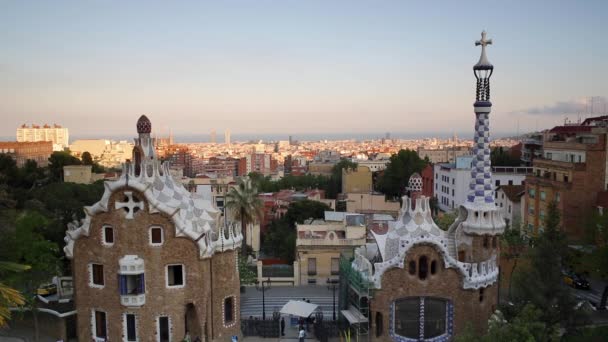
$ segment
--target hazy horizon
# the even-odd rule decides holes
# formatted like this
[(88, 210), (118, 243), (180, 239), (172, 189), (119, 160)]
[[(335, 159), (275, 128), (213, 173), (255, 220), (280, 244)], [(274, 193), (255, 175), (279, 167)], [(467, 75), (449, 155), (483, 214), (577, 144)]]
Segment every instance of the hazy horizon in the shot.
[(605, 114), (608, 91), (608, 47), (604, 42), (607, 1), (548, 1), (411, 3), (402, 1), (365, 2), (361, 1), (337, 2), (315, 1), (267, 1), (187, 2), (131, 2), (67, 1), (37, 2), (7, 1), (0, 5), (0, 41), (4, 42), (0, 62), (0, 136), (11, 137), (20, 124), (59, 124), (70, 129), (70, 136), (133, 136), (135, 122), (142, 113), (149, 117), (157, 134), (171, 131), (177, 136), (208, 136), (213, 128), (221, 142), (225, 128), (234, 135), (283, 135), (345, 134), (349, 135), (384, 133), (416, 135), (423, 131), (449, 135), (456, 130), (461, 137), (473, 136), (475, 81), (472, 71), (481, 51), (473, 45), (484, 28), (495, 44), (488, 47), (488, 59), (493, 62), (491, 136), (549, 128), (564, 121), (565, 116), (575, 121), (580, 114)]

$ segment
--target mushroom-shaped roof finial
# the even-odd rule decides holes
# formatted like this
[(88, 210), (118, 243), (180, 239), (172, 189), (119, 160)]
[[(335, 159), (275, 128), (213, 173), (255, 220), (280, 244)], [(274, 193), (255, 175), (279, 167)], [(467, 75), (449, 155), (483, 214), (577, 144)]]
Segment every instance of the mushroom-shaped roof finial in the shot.
[(146, 115), (142, 115), (138, 120), (136, 125), (138, 134), (147, 133), (147, 134), (151, 133), (151, 123), (149, 119), (148, 119)]

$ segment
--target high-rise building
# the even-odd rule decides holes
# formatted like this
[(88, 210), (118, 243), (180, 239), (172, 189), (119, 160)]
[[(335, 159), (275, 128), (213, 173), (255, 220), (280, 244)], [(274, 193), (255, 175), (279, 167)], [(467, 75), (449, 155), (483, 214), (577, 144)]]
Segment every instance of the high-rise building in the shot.
[(18, 142), (27, 142), (50, 141), (53, 143), (53, 151), (60, 151), (68, 147), (69, 143), (69, 134), (68, 129), (55, 124), (51, 126), (47, 124), (43, 126), (35, 125), (28, 126), (24, 124), (16, 130), (16, 138)]
[(78, 341), (181, 341), (187, 333), (194, 339), (206, 341), (225, 340), (240, 333), (240, 319), (239, 310), (240, 296), (236, 254), (243, 239), (239, 229), (229, 224), (225, 225), (220, 213), (209, 200), (193, 195), (171, 176), (168, 163), (162, 163), (155, 154), (150, 121), (143, 115), (137, 123), (138, 136), (133, 151), (133, 162), (125, 163), (119, 180), (106, 182), (104, 194), (99, 201), (85, 210), (86, 218), (78, 223), (69, 224), (65, 239), (67, 244), (64, 251), (72, 265)]
[(276, 172), (278, 164), (271, 154), (261, 153), (251, 153), (240, 159), (238, 169), (239, 170), (238, 175), (246, 175), (252, 172), (259, 173), (266, 176)]
[(215, 129), (213, 129), (210, 134), (210, 142), (214, 144), (217, 142), (217, 134)]
[(226, 129), (224, 134), (225, 136), (225, 144), (227, 144), (229, 146), (231, 143), (231, 134), (229, 129)]
[(481, 58), (474, 68), (477, 84), (477, 97), (474, 106), (476, 115), (474, 161), (470, 176), (469, 194), (460, 209), (458, 218), (448, 231), (441, 230), (433, 221), (428, 197), (423, 195), (423, 178), (416, 173), (410, 178), (399, 216), (395, 224), (389, 226), (388, 231), (371, 231), (375, 241), (355, 249), (353, 262), (343, 258), (340, 263), (341, 283), (346, 283), (341, 298), (349, 298), (347, 308), (342, 312), (358, 335), (366, 335), (371, 341), (450, 341), (469, 325), (478, 333), (483, 333), (487, 330), (488, 320), (498, 305), (498, 283), (499, 237), (505, 229), (505, 223), (494, 202), (489, 141), (489, 115), (491, 106), (489, 88), (490, 76), (494, 68), (487, 59), (485, 51), (486, 45), (491, 43), (483, 31), (481, 40), (476, 43), (482, 46)]

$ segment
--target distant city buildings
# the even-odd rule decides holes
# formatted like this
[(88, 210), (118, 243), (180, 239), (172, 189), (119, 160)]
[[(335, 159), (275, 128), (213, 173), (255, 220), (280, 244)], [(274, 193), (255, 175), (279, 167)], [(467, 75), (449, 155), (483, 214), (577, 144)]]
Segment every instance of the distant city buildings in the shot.
[(33, 124), (30, 126), (24, 124), (18, 128), (17, 127), (16, 136), (17, 142), (29, 142), (50, 141), (53, 145), (53, 151), (61, 151), (68, 147), (69, 143), (69, 134), (68, 129), (55, 124), (51, 126), (47, 124), (41, 126)]
[(230, 146), (231, 144), (231, 133), (229, 129), (226, 129), (224, 135), (224, 141), (226, 145)]
[(15, 160), (18, 167), (24, 166), (28, 159), (36, 162), (38, 166), (43, 167), (48, 165), (48, 160), (53, 152), (53, 147), (54, 145), (52, 141), (39, 141), (35, 142), (0, 142), (0, 152), (9, 155)]
[(461, 147), (444, 147), (436, 149), (420, 148), (417, 151), (420, 158), (423, 159), (428, 158), (429, 161), (434, 164), (439, 163), (454, 163), (457, 157), (471, 154), (469, 148), (460, 146)]
[(95, 162), (102, 166), (110, 168), (117, 168), (131, 157), (131, 152), (133, 148), (134, 144), (126, 141), (117, 141), (101, 139), (84, 139), (74, 141), (69, 147), (71, 154), (79, 158), (80, 158), (84, 152), (89, 152)]
[(214, 144), (217, 143), (217, 134), (215, 129), (211, 131), (210, 136), (210, 143)]
[(261, 153), (251, 153), (240, 159), (238, 169), (238, 175), (246, 175), (252, 172), (256, 172), (265, 176), (271, 175), (277, 171), (278, 163), (272, 156), (271, 154)]

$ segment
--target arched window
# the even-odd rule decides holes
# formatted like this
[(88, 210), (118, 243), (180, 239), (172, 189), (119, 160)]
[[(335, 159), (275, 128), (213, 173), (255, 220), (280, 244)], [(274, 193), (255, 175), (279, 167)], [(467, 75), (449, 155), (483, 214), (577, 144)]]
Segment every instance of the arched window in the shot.
[(381, 312), (376, 312), (375, 322), (376, 326), (376, 337), (378, 337), (382, 336), (383, 332), (383, 316)]
[(488, 236), (486, 235), (484, 235), (483, 240), (483, 246), (484, 248), (488, 248), (489, 243), (488, 238)]
[(432, 260), (431, 262), (430, 269), (431, 274), (434, 275), (436, 273), (437, 269), (437, 264), (436, 260)]
[(447, 321), (452, 318), (447, 316), (450, 312), (448, 308), (450, 304), (448, 300), (439, 298), (421, 297), (412, 297), (408, 298), (399, 299), (394, 302), (394, 317), (391, 318), (391, 333), (413, 340), (425, 340), (435, 338), (444, 335), (448, 338), (451, 334)]
[(479, 302), (483, 302), (484, 296), (484, 288), (480, 288), (479, 291)]
[(421, 256), (419, 259), (419, 266), (418, 275), (421, 280), (425, 280), (427, 276), (428, 270), (428, 261), (426, 256)]
[(416, 273), (416, 262), (413, 260), (411, 260), (410, 259), (408, 268), (410, 276), (411, 275), (415, 275)]

